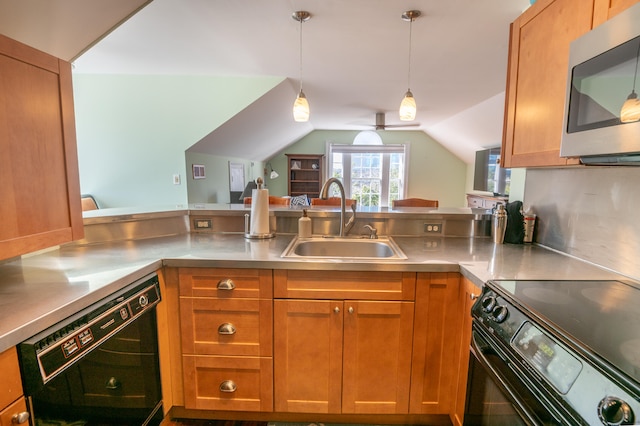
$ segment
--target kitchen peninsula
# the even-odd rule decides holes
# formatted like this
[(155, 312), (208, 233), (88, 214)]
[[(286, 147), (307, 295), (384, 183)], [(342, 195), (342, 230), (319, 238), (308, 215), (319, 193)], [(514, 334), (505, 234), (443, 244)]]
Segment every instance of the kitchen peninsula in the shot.
[[(290, 303), (301, 298), (340, 300), (347, 312), (351, 307), (345, 302), (354, 298), (370, 310), (390, 303), (400, 310), (386, 326), (406, 329), (408, 317), (414, 336), (435, 332), (443, 336), (458, 335), (462, 281), (477, 287), (492, 278), (515, 279), (605, 279), (620, 278), (600, 268), (535, 245), (495, 245), (486, 234), (487, 211), (475, 209), (440, 209), (358, 210), (355, 236), (365, 223), (380, 229), (379, 235), (391, 235), (407, 258), (399, 260), (294, 260), (280, 256), (295, 236), (295, 225), (302, 209), (276, 207), (269, 212), (277, 227), (274, 239), (250, 240), (243, 238), (244, 215), (251, 210), (242, 206), (220, 205), (192, 205), (145, 209), (107, 209), (85, 213), (85, 239), (0, 264), (0, 288), (3, 294), (0, 313), (0, 352), (9, 348), (155, 270), (163, 275), (162, 302), (158, 309), (173, 320), (159, 323), (165, 407), (173, 415), (206, 417), (212, 408), (219, 415), (237, 417), (267, 413), (265, 418), (276, 419), (276, 412), (296, 413), (324, 412), (329, 420), (367, 410), (327, 402), (326, 409), (298, 407), (286, 398), (287, 387), (295, 390), (296, 382), (278, 383), (290, 376), (279, 363), (288, 349), (280, 345), (282, 335), (269, 330), (270, 339), (259, 343), (256, 355), (237, 353), (216, 354), (214, 349), (189, 349), (185, 330), (198, 331), (198, 317), (188, 301), (208, 300), (213, 306), (220, 301), (215, 290), (206, 290), (207, 283), (223, 276), (243, 282), (259, 275), (262, 284), (250, 299), (259, 300), (262, 328), (270, 329), (293, 312)], [(426, 381), (420, 389), (408, 385), (437, 371), (442, 384), (456, 383), (455, 373), (442, 358), (424, 358), (425, 348), (415, 345), (411, 351), (404, 347), (398, 353), (409, 353), (413, 371), (407, 370), (407, 359), (396, 359), (401, 370), (395, 378), (404, 386), (397, 403), (378, 409), (389, 414), (389, 422), (426, 420), (446, 423), (454, 407), (452, 390), (439, 389), (438, 395), (429, 395)], [(221, 409), (209, 395), (201, 395), (188, 382), (214, 366), (206, 363), (217, 359), (258, 361), (261, 387), (252, 404), (235, 406), (223, 398)], [(314, 233), (334, 234), (338, 208), (321, 208), (308, 211), (314, 223)], [(447, 320), (435, 326), (421, 322), (419, 312), (435, 312), (444, 306)], [(378, 283), (386, 288), (384, 301), (375, 292), (367, 295), (367, 283)], [(450, 355), (459, 345), (456, 339), (444, 339), (448, 349), (437, 353)], [(443, 234), (425, 234), (425, 224), (438, 224)], [(305, 296), (299, 292), (304, 286), (321, 296)], [(344, 354), (358, 357), (358, 347)], [(178, 311), (183, 330), (175, 320)], [(334, 288), (321, 288), (331, 282)], [(358, 373), (344, 370), (345, 375)], [(193, 323), (185, 328), (185, 320)]]

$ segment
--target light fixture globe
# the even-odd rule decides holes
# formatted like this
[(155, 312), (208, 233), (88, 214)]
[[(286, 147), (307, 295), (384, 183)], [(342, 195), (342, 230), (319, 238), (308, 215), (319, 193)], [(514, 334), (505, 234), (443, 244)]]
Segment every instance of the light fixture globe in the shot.
[(400, 120), (405, 121), (412, 121), (415, 119), (417, 108), (415, 100), (410, 90), (407, 90), (403, 99), (400, 106), (399, 112), (399, 116)]
[(640, 102), (635, 91), (632, 92), (624, 103), (621, 109), (620, 120), (623, 123), (628, 123), (635, 122), (640, 120)]
[(295, 122), (308, 122), (310, 114), (310, 109), (309, 104), (305, 95), (301, 89), (294, 103), (293, 108), (293, 114)]

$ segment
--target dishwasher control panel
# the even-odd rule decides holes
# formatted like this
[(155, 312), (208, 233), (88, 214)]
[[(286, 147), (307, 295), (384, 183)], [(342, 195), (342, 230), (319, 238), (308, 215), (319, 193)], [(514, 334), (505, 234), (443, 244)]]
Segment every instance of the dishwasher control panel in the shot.
[[(140, 315), (153, 308), (161, 299), (157, 274), (153, 274), (128, 286), (112, 295), (32, 337), (19, 345), (22, 366), (31, 365), (30, 371), (34, 371), (34, 366), (40, 372), (39, 385), (45, 384), (63, 371), (68, 366), (80, 359), (110, 337), (133, 321)], [(35, 377), (26, 377), (26, 381), (35, 381)]]

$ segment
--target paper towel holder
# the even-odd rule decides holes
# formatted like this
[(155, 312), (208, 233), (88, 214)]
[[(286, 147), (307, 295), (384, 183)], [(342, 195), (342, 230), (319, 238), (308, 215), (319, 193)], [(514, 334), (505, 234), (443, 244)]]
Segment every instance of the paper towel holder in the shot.
[[(244, 236), (247, 239), (267, 239), (275, 237), (275, 232), (261, 233), (250, 233), (250, 215), (245, 213)], [(257, 185), (257, 189), (263, 189), (263, 179), (259, 176), (255, 181)]]

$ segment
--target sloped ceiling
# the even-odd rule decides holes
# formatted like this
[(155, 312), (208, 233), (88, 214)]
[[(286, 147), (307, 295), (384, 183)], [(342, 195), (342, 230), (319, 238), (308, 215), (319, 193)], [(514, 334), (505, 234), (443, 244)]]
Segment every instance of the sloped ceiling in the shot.
[[(155, 0), (151, 2), (127, 0), (0, 0), (0, 25), (4, 34), (65, 59), (72, 59), (96, 41), (101, 40), (74, 61), (74, 73), (94, 73), (238, 76), (275, 76), (283, 78), (283, 83), (213, 131), (200, 142), (194, 141), (193, 151), (205, 152), (215, 147), (215, 154), (258, 160), (265, 160), (313, 129), (334, 130), (369, 130), (373, 128), (376, 112), (386, 112), (386, 124), (400, 124), (396, 108), (409, 85), (418, 103), (417, 127), (407, 129), (425, 131), (466, 162), (471, 163), (476, 149), (498, 145), (501, 139), (503, 107), (496, 99), (505, 94), (509, 25), (529, 4), (529, 0), (324, 0), (320, 2), (311, 0)], [(290, 17), (295, 10), (308, 10), (313, 17), (302, 26), (302, 77), (304, 90), (311, 105), (310, 123), (295, 123), (289, 114), (300, 83), (300, 24)], [(401, 19), (402, 12), (417, 8), (423, 15), (411, 24)], [(108, 31), (124, 20), (114, 32)]]
[(150, 0), (0, 0), (0, 33), (35, 48), (67, 61), (73, 60), (150, 2)]

